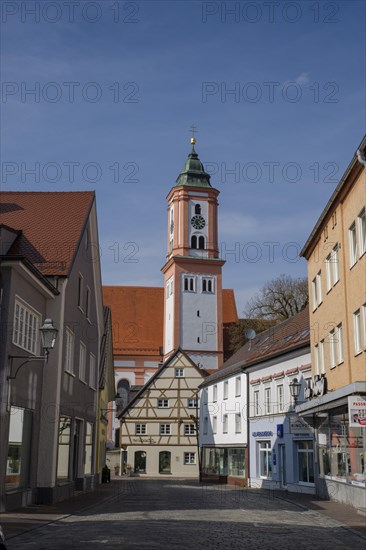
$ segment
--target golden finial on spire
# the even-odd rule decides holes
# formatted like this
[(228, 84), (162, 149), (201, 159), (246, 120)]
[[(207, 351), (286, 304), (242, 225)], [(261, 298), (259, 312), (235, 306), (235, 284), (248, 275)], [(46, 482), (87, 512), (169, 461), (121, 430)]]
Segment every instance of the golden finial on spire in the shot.
[(190, 141), (193, 146), (196, 142), (196, 140), (194, 134), (198, 132), (196, 129), (196, 128), (193, 124), (190, 128), (190, 130), (192, 133), (192, 137)]

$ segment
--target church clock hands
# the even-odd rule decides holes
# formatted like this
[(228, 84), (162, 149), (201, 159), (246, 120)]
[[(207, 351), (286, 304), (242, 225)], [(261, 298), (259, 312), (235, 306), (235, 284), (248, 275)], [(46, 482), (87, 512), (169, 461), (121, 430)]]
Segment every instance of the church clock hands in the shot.
[(204, 228), (206, 223), (204, 218), (200, 215), (196, 215), (192, 217), (191, 222), (192, 226), (196, 229), (202, 229)]

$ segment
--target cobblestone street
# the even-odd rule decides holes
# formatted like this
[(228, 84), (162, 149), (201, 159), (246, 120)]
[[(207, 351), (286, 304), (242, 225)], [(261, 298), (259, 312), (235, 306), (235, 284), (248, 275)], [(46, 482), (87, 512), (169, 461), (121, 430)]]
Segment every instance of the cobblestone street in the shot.
[(70, 548), (83, 549), (156, 549), (160, 548), (179, 549), (268, 549), (299, 550), (304, 549), (365, 550), (365, 538), (344, 526), (340, 522), (314, 510), (309, 510), (294, 502), (288, 501), (271, 492), (260, 492), (238, 489), (226, 486), (200, 485), (196, 482), (177, 480), (126, 480), (114, 481), (114, 488), (107, 498), (92, 501), (87, 508), (77, 510), (45, 525), (31, 529), (21, 534), (14, 533), (8, 540), (8, 550), (65, 550)]

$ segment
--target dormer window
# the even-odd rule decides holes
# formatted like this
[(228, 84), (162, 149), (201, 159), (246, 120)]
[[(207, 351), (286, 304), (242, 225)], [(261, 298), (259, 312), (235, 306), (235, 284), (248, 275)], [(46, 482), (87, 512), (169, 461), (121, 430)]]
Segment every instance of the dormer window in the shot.
[(196, 204), (195, 207), (195, 214), (200, 215), (201, 215), (201, 206), (200, 204)]

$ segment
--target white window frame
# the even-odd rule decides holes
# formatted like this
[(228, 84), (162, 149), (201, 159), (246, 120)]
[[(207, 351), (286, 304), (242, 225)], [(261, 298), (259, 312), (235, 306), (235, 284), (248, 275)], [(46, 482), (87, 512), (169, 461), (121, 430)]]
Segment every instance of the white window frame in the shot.
[(319, 355), (320, 351), (319, 348), (319, 344), (315, 344), (314, 349), (314, 360), (315, 374), (318, 375), (320, 374), (320, 364)]
[(284, 385), (282, 384), (278, 384), (276, 389), (277, 393), (277, 404), (278, 412), (283, 412), (284, 410)]
[(223, 382), (223, 399), (226, 400), (228, 399), (229, 388), (229, 384), (227, 380)]
[(196, 463), (196, 453), (194, 452), (184, 452), (184, 460), (183, 458), (184, 465), (195, 465)]
[(37, 311), (22, 300), (16, 296), (14, 304), (12, 344), (34, 355), (38, 355), (39, 345), (39, 330), (41, 319), (41, 315)]
[(313, 279), (312, 282), (312, 295), (313, 311), (314, 311), (321, 305), (322, 301), (322, 283), (321, 270), (319, 270), (319, 271)]
[(235, 397), (240, 397), (241, 395), (241, 378), (239, 375), (235, 380)]
[(324, 339), (320, 341), (319, 346), (319, 362), (320, 374), (324, 374), (325, 372), (325, 343)]
[(175, 377), (178, 378), (184, 378), (184, 368), (175, 368)]
[(364, 346), (365, 351), (366, 349), (366, 303), (362, 306), (363, 316), (363, 332)]
[(75, 336), (72, 330), (68, 326), (65, 329), (65, 371), (69, 374), (74, 375), (74, 352)]
[(146, 435), (147, 433), (147, 425), (142, 423), (136, 423), (135, 426), (135, 435)]
[(198, 406), (198, 402), (197, 398), (188, 398), (187, 401), (187, 408), (192, 409), (196, 409)]
[(194, 424), (184, 424), (184, 435), (186, 436), (190, 436), (195, 435), (195, 428)]
[(337, 361), (336, 338), (336, 329), (332, 329), (329, 333), (329, 340), (330, 360), (330, 369), (334, 369), (337, 365)]
[(159, 434), (164, 436), (171, 435), (171, 424), (167, 423), (161, 423), (159, 429)]
[(227, 434), (228, 432), (228, 414), (223, 414), (222, 419), (222, 428), (223, 434)]
[(169, 408), (169, 399), (165, 398), (158, 398), (157, 401), (157, 408), (163, 409), (164, 408)]
[(349, 236), (349, 250), (350, 268), (352, 268), (356, 263), (358, 259), (357, 240), (356, 224), (355, 221), (354, 221), (349, 228), (348, 232)]
[(92, 389), (96, 390), (96, 358), (94, 354), (90, 352), (89, 361), (89, 385)]
[(216, 434), (217, 432), (217, 416), (213, 416), (212, 421), (212, 430), (213, 434)]
[[(215, 294), (215, 278), (213, 277), (202, 277), (202, 293), (207, 294)], [(204, 285), (205, 287), (206, 285), (206, 290), (204, 290)]]
[[(183, 275), (183, 291), (186, 292), (191, 293), (195, 293), (196, 291), (197, 285), (196, 276), (186, 274), (188, 275)], [(186, 280), (188, 281), (187, 288), (186, 287)]]
[(217, 384), (216, 384), (214, 385), (213, 386), (213, 402), (217, 402)]
[(79, 380), (84, 383), (86, 384), (86, 347), (84, 343), (80, 341), (79, 354)]
[(242, 432), (242, 428), (241, 413), (235, 413), (235, 433), (237, 434)]
[(357, 219), (358, 225), (359, 249), (360, 247), (359, 256), (360, 258), (366, 251), (366, 211), (365, 206), (360, 212)]
[(342, 323), (341, 323), (337, 325), (336, 336), (336, 344), (337, 356), (336, 354), (337, 359), (337, 363), (338, 365), (344, 362), (344, 355), (343, 334), (343, 328)]
[(271, 413), (271, 389), (270, 387), (266, 387), (264, 390), (264, 397), (265, 413), (266, 415), (270, 415)]
[(254, 390), (253, 398), (254, 408), (254, 416), (260, 416), (259, 397), (259, 390)]
[(354, 312), (353, 317), (354, 337), (354, 341), (355, 355), (357, 355), (362, 352), (362, 340), (361, 319), (361, 313), (360, 309), (359, 309)]

